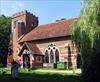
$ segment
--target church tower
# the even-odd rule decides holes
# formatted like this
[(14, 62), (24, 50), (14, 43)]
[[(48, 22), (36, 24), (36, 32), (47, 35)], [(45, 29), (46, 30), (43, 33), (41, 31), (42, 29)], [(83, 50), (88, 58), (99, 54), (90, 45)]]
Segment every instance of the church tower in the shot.
[(18, 40), (22, 38), (22, 37), (33, 29), (37, 26), (38, 26), (38, 17), (37, 17), (29, 12), (27, 12), (26, 10), (21, 12), (15, 13), (12, 17), (12, 44), (13, 50), (12, 59), (16, 61), (17, 59), (18, 61), (18, 50), (20, 46), (18, 43)]

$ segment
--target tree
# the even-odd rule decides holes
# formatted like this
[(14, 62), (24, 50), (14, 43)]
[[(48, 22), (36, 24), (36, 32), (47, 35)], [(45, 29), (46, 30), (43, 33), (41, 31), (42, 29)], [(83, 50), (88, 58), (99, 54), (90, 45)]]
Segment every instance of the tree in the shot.
[(3, 15), (1, 15), (0, 18), (0, 63), (4, 64), (4, 67), (6, 65), (7, 61), (7, 57), (9, 44), (10, 38), (10, 31), (11, 27), (10, 29), (11, 25), (11, 18), (9, 17), (7, 17)]
[(77, 22), (73, 25), (72, 32), (72, 38), (76, 45), (78, 49), (78, 53), (79, 51), (81, 55), (82, 65), (82, 75), (81, 73), (82, 81), (85, 82), (100, 82), (100, 0), (82, 0), (81, 9), (80, 17), (79, 18)]

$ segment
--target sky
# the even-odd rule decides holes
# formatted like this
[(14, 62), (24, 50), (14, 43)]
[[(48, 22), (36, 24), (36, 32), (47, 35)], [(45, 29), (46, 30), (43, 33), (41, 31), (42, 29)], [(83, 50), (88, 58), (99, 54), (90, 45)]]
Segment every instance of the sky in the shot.
[(40, 24), (45, 24), (49, 23), (54, 22), (57, 20), (59, 20), (63, 18), (69, 19), (72, 18), (77, 18), (79, 16), (80, 8), (80, 0), (0, 0), (0, 15), (4, 14), (6, 16), (12, 16), (14, 13), (19, 12), (24, 10), (28, 10), (27, 11), (32, 13), (38, 17), (39, 19), (39, 24), (42, 25)]

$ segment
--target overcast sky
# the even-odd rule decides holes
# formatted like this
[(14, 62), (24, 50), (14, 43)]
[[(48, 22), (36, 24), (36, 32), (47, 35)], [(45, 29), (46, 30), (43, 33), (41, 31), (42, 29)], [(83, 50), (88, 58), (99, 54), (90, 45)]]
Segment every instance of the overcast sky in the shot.
[(3, 14), (7, 16), (13, 16), (11, 15), (17, 12), (19, 12), (23, 10), (26, 10), (30, 12), (39, 17), (39, 24), (44, 24), (54, 22), (56, 22), (54, 21), (62, 18), (70, 19), (71, 18), (77, 18), (79, 16), (80, 6), (80, 0), (0, 0), (0, 14)]

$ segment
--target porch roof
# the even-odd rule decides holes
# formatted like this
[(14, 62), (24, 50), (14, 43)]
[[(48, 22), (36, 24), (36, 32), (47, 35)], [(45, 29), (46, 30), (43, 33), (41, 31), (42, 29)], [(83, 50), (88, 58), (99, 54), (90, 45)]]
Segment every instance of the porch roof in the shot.
[(31, 54), (36, 55), (43, 55), (43, 54), (36, 45), (36, 44), (28, 42), (24, 42), (24, 43), (18, 55), (21, 55), (23, 52), (25, 48), (26, 47), (27, 47)]

